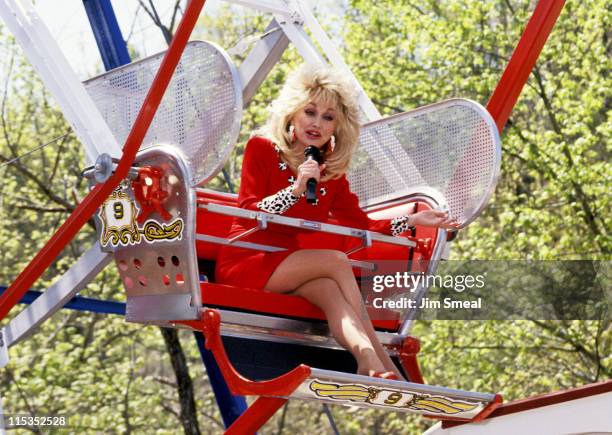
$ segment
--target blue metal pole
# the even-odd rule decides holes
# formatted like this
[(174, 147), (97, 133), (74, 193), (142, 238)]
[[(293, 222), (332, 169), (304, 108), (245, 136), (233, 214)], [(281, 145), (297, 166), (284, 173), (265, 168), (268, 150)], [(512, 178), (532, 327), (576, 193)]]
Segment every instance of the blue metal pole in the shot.
[(211, 352), (205, 348), (205, 336), (200, 332), (193, 332), (196, 339), (201, 356), (206, 368), (208, 376), (220, 410), (226, 429), (247, 409), (247, 404), (244, 396), (235, 396), (230, 391)]
[(110, 0), (82, 0), (97, 44), (106, 70), (109, 70), (131, 62), (126, 43), (123, 38)]
[[(79, 296), (74, 296), (69, 302), (65, 304), (63, 308), (71, 309), (81, 311), (109, 314), (125, 315), (125, 303), (119, 302), (99, 300), (91, 298), (87, 298)], [(19, 302), (23, 304), (30, 304), (36, 300), (43, 292), (33, 290), (29, 290)], [(0, 285), (0, 295), (8, 288)]]

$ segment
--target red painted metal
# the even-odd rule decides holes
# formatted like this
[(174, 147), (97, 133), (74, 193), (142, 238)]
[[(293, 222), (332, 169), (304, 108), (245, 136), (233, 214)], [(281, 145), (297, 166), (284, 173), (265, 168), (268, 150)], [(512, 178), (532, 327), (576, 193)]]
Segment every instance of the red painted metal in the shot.
[[(220, 315), (215, 309), (204, 309), (200, 320), (181, 320), (174, 323), (186, 325), (202, 331), (206, 338), (206, 348), (212, 352), (224, 378), (233, 394), (262, 396), (228, 429), (227, 434), (243, 434), (252, 433), (262, 426), (286, 401), (284, 397), (288, 397), (311, 375), (311, 368), (303, 364), (283, 375), (268, 381), (252, 381), (241, 376), (232, 365), (225, 351), (220, 334)], [(417, 339), (408, 336), (404, 341), (400, 350), (400, 358), (404, 365), (404, 359), (408, 358), (410, 364), (415, 364), (408, 369), (411, 382), (424, 383), (416, 362), (416, 354), (420, 349), (420, 345)], [(428, 417), (443, 420), (472, 421), (479, 421), (485, 418), (501, 404), (502, 400), (501, 395), (496, 395), (495, 399), (489, 404), (472, 420), (423, 414)]]
[[(298, 238), (300, 246), (304, 249), (333, 249), (347, 251), (356, 246), (360, 241), (352, 237), (316, 232), (299, 234)], [(372, 247), (360, 250), (350, 256), (354, 260), (374, 260), (379, 261), (383, 260), (396, 261), (398, 266), (400, 261), (408, 261), (411, 250), (405, 247), (378, 242), (374, 242)], [(216, 213), (212, 213), (205, 209), (198, 207), (196, 215), (196, 233), (226, 238), (234, 217)], [(429, 259), (437, 239), (438, 228), (419, 226), (416, 231), (416, 237), (408, 237), (419, 244), (418, 249), (413, 250), (413, 263)], [(379, 219), (390, 218), (413, 212), (416, 203), (421, 211), (430, 209), (429, 205), (423, 202), (411, 202), (392, 206), (368, 214), (373, 219)], [(235, 194), (197, 190), (197, 204), (216, 204), (237, 207), (237, 198)], [(198, 240), (195, 245), (199, 259), (216, 260), (221, 245), (214, 243)], [(339, 224), (335, 219), (329, 219), (329, 224)]]
[(21, 273), (12, 284), (0, 297), (0, 319), (1, 321), (55, 259), (89, 219), (97, 209), (127, 175), (130, 168), (158, 107), (204, 4), (205, 0), (190, 0), (175, 35), (155, 77), (132, 129), (126, 140), (123, 150), (123, 154), (114, 174), (103, 184), (95, 186)]
[(545, 43), (564, 5), (565, 0), (540, 0), (537, 5), (522, 35), (500, 80), (487, 105), (487, 109), (495, 121), (499, 131), (502, 131), (513, 108), (517, 101), (522, 89), (528, 78)]
[[(586, 385), (568, 390), (553, 392), (518, 400), (501, 405), (492, 410), (488, 415), (484, 417), (489, 419), (520, 412), (570, 401), (605, 393), (612, 392), (612, 380), (608, 380), (602, 382)], [(464, 424), (466, 422), (444, 422), (442, 428), (448, 428)]]
[(292, 394), (311, 373), (310, 367), (302, 364), (289, 372), (283, 375), (273, 379), (265, 381), (252, 381), (239, 374), (232, 365), (225, 351), (220, 334), (220, 314), (215, 310), (207, 309), (202, 312), (201, 320), (189, 321), (177, 321), (176, 323), (184, 324), (191, 327), (202, 331), (206, 338), (206, 348), (212, 352), (217, 363), (229, 387), (233, 394), (243, 395), (288, 396)]
[(503, 403), (503, 399), (500, 394), (496, 394), (494, 400), (479, 413), (473, 420), (473, 422), (479, 422), (485, 419)]
[(402, 366), (408, 376), (410, 382), (424, 384), (424, 380), (421, 373), (417, 359), (417, 355), (420, 350), (420, 344), (419, 340), (413, 337), (405, 337), (401, 344), (399, 352), (399, 359)]
[(167, 199), (170, 194), (161, 187), (161, 180), (164, 174), (160, 168), (152, 167), (143, 167), (138, 169), (138, 177), (131, 183), (135, 198), (140, 206), (137, 222), (143, 224), (151, 213), (155, 211), (165, 220), (167, 221), (173, 216), (164, 208), (163, 204)]
[(248, 435), (253, 434), (271, 418), (277, 410), (287, 402), (288, 399), (272, 397), (259, 397), (225, 432), (226, 435)]

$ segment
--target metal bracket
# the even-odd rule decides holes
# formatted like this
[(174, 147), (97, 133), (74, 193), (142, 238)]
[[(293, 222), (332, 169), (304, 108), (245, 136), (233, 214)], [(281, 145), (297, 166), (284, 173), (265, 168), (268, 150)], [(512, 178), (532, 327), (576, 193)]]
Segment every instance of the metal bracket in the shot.
[[(87, 168), (82, 172), (82, 176), (96, 183), (104, 183), (115, 171), (118, 165), (118, 160), (105, 153), (103, 153), (98, 156), (94, 165)], [(135, 179), (139, 176), (138, 168), (133, 167), (128, 170), (128, 179)]]
[(267, 229), (269, 217), (259, 213), (256, 217), (257, 222), (257, 226), (249, 229), (238, 235), (227, 240), (228, 244), (232, 244), (237, 241), (245, 237), (258, 231)]
[(371, 247), (372, 245), (372, 236), (371, 232), (366, 230), (363, 234), (361, 241), (361, 245), (351, 249), (345, 253), (347, 256), (352, 254), (362, 249)]
[(291, 13), (290, 16), (290, 20), (294, 25), (303, 26), (304, 22), (304, 18), (303, 17), (299, 11), (294, 9)]
[(103, 153), (99, 155), (93, 168), (88, 174), (87, 172), (83, 175), (87, 178), (91, 177), (98, 183), (102, 183), (106, 181), (111, 175), (114, 169), (113, 165), (113, 161), (110, 155)]

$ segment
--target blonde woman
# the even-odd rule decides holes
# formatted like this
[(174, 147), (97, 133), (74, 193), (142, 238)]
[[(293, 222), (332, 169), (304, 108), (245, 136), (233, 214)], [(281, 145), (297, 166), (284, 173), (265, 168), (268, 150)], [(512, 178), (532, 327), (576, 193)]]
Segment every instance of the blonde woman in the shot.
[[(388, 220), (372, 220), (360, 209), (357, 197), (351, 192), (345, 175), (358, 141), (359, 131), (359, 110), (354, 89), (339, 71), (329, 68), (304, 66), (290, 75), (278, 98), (271, 106), (271, 115), (265, 127), (249, 140), (245, 149), (238, 202), (240, 207), (292, 217), (325, 222), (331, 215), (342, 224), (399, 236), (414, 225), (436, 226), (455, 229), (458, 225), (443, 212), (425, 211)], [(280, 293), (291, 293), (305, 298), (323, 311), (335, 340), (356, 357), (359, 374), (394, 379), (403, 378), (377, 338), (366, 310), (348, 258), (343, 252), (327, 249), (300, 249), (297, 239), (298, 230), (271, 224), (268, 230), (256, 232), (241, 240), (287, 248), (281, 252), (263, 252), (227, 246), (223, 246), (217, 262), (216, 276), (217, 282)], [(228, 237), (240, 234), (254, 226), (252, 221), (235, 218)], [(305, 196), (307, 181), (312, 178), (317, 180), (315, 204), (307, 202)], [(309, 145), (320, 149), (322, 164), (304, 158), (304, 151)]]

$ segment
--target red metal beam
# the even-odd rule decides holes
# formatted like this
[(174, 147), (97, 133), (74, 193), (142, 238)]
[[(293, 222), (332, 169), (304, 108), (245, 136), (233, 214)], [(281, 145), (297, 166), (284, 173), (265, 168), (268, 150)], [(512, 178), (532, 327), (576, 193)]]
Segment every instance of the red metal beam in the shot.
[[(543, 394), (518, 400), (501, 405), (485, 416), (486, 420), (502, 416), (567, 402), (610, 392), (612, 392), (612, 380), (607, 380), (601, 382), (578, 387), (572, 389), (548, 393)], [(442, 426), (444, 429), (469, 423), (470, 422), (443, 422)]]
[(425, 383), (418, 364), (417, 355), (420, 350), (420, 344), (419, 340), (413, 337), (405, 337), (402, 342), (399, 351), (399, 360), (407, 375), (410, 382), (422, 384)]
[(278, 409), (286, 403), (288, 399), (280, 396), (290, 396), (303, 382), (311, 373), (310, 367), (302, 364), (290, 371), (274, 379), (263, 381), (253, 381), (244, 377), (238, 373), (231, 363), (225, 351), (220, 332), (221, 317), (217, 310), (209, 309), (204, 309), (200, 320), (188, 320), (176, 321), (176, 323), (183, 324), (203, 332), (205, 336), (205, 345), (213, 354), (215, 360), (232, 394), (251, 395), (261, 396), (226, 430), (225, 435), (240, 435), (253, 434), (271, 418)]
[(500, 133), (505, 125), (513, 108), (517, 101), (522, 89), (528, 78), (545, 43), (564, 5), (565, 0), (540, 0), (535, 9), (532, 16), (525, 29), (500, 80), (487, 105), (488, 110), (495, 121)]
[(303, 364), (276, 378), (264, 381), (253, 381), (242, 376), (233, 366), (225, 350), (220, 333), (220, 315), (217, 310), (206, 309), (202, 312), (201, 320), (179, 320), (174, 323), (183, 324), (203, 332), (206, 338), (205, 345), (207, 349), (211, 351), (228, 386), (233, 394), (240, 395), (279, 396), (290, 396), (311, 373), (311, 368)]
[(246, 435), (255, 434), (257, 430), (261, 428), (274, 414), (278, 409), (286, 403), (288, 399), (272, 397), (260, 397), (226, 430), (225, 435)]
[(123, 148), (123, 154), (115, 172), (105, 183), (94, 187), (33, 259), (12, 284), (0, 297), (0, 321), (4, 318), (10, 310), (14, 306), (56, 258), (90, 218), (97, 209), (127, 175), (139, 148), (147, 132), (176, 67), (204, 5), (205, 0), (190, 0), (173, 39), (156, 75)]

